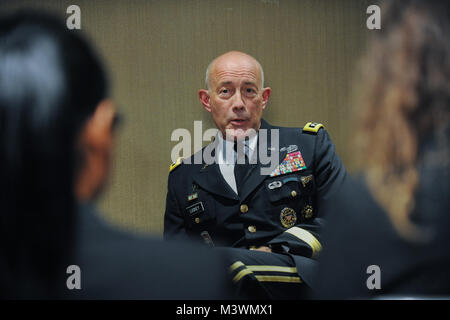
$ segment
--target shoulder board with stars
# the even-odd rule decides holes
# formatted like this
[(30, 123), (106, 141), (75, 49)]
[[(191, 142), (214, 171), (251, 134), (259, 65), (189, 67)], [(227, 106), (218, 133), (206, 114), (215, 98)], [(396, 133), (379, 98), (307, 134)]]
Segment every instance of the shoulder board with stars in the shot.
[(182, 159), (183, 158), (179, 157), (176, 162), (172, 163), (170, 166), (169, 173), (170, 173), (182, 163)]
[(316, 133), (318, 132), (320, 128), (324, 128), (324, 126), (320, 123), (312, 122), (308, 122), (303, 128), (303, 132), (307, 132)]

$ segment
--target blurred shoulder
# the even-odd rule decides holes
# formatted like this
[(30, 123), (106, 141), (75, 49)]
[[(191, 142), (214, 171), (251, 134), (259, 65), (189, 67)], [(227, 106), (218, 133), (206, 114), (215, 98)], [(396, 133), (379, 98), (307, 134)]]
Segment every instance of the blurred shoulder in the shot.
[(201, 248), (188, 243), (168, 242), (146, 235), (127, 232), (104, 222), (95, 211), (88, 208), (83, 212), (84, 218), (79, 221), (80, 227), (83, 232), (78, 235), (76, 262), (80, 267), (83, 277), (83, 289), (76, 298), (117, 299), (222, 299), (230, 297), (227, 286), (228, 282), (226, 264), (221, 255), (208, 248)]

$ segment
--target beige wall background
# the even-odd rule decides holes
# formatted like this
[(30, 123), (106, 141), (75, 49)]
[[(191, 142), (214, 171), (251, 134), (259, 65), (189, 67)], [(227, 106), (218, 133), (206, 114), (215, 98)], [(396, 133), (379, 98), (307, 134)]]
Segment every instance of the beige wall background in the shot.
[(352, 148), (348, 141), (352, 133), (352, 125), (348, 122), (351, 105), (350, 92), (355, 65), (363, 50), (370, 31), (366, 29), (367, 9), (371, 2), (363, 0), (176, 0), (133, 1), (117, 0), (25, 1), (15, 0), (0, 3), (0, 11), (8, 11), (23, 7), (46, 8), (65, 18), (68, 5), (76, 4), (80, 7), (82, 31), (88, 34), (108, 66), (112, 83), (113, 97), (125, 115), (125, 123), (118, 135), (110, 185), (100, 201), (104, 216), (108, 221), (131, 231), (162, 234), (168, 172), (171, 150), (178, 142), (171, 142), (171, 132), (178, 128), (186, 128), (192, 132), (194, 121), (203, 120), (203, 130), (215, 126), (198, 100), (196, 91), (204, 86), (204, 73), (209, 62), (215, 57), (229, 50), (240, 50), (255, 56), (264, 67), (266, 85), (273, 89), (272, 95), (264, 117), (271, 123), (283, 126), (301, 127), (310, 120), (323, 123), (334, 140), (339, 154), (350, 170), (353, 165), (351, 159)]

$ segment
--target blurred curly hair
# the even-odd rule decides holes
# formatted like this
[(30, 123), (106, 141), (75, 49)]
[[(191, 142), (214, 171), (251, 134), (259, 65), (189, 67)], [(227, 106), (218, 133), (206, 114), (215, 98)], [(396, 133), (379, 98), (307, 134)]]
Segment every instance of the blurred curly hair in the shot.
[(419, 174), (417, 170), (424, 140), (431, 137), (440, 139), (444, 151), (441, 164), (450, 160), (449, 153), (450, 65), (450, 1), (424, 0), (387, 1), (381, 10), (381, 30), (374, 31), (374, 39), (370, 42), (366, 56), (361, 61), (361, 77), (356, 85), (357, 100), (355, 106), (362, 109), (357, 120), (358, 128), (355, 142), (358, 150), (359, 166), (365, 173), (369, 188), (382, 207), (387, 211), (392, 222), (400, 234), (413, 239), (418, 230), (410, 221), (409, 216), (415, 205), (414, 198), (419, 182)]

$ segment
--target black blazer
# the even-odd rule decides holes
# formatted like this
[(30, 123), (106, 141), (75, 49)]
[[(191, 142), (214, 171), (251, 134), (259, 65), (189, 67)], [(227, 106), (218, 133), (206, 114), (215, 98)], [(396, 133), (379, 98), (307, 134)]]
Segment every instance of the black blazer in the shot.
[(82, 206), (80, 211), (77, 238), (74, 259), (69, 263), (80, 266), (81, 272), (81, 290), (65, 290), (66, 297), (77, 299), (199, 299), (207, 300), (226, 299), (231, 297), (230, 292), (231, 280), (227, 278), (228, 272), (227, 267), (222, 261), (222, 257), (207, 248), (198, 248), (188, 244), (171, 243), (123, 232), (104, 223), (97, 215), (94, 208), (90, 206)]

